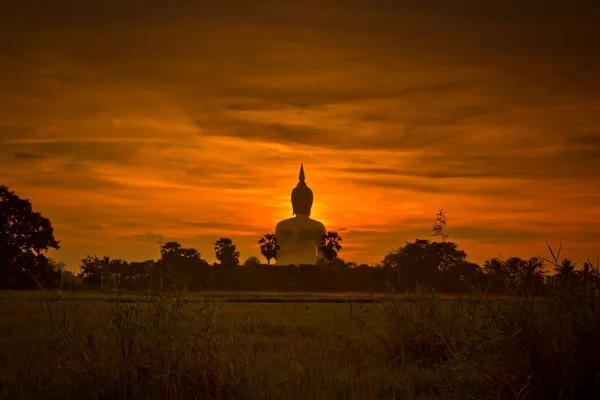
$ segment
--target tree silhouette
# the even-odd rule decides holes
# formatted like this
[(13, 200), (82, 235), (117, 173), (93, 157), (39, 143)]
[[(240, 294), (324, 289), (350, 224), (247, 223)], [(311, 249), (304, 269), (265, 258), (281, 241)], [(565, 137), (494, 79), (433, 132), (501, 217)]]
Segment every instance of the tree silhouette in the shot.
[(576, 275), (578, 280), (582, 283), (584, 292), (592, 297), (596, 296), (597, 289), (600, 288), (600, 272), (598, 268), (599, 264), (597, 262), (596, 266), (589, 260), (585, 262), (584, 261), (582, 270), (576, 271), (573, 273)]
[(573, 279), (575, 275), (575, 264), (571, 260), (564, 258), (561, 263), (555, 266), (554, 270), (559, 281), (561, 286), (565, 287), (569, 285)]
[(240, 253), (236, 250), (236, 246), (232, 244), (232, 240), (229, 238), (222, 238), (215, 242), (214, 247), (216, 258), (220, 261), (221, 265), (230, 267), (239, 265), (239, 259)]
[(339, 243), (342, 239), (337, 232), (330, 231), (322, 236), (320, 246), (320, 250), (323, 254), (325, 258), (329, 263), (329, 269), (331, 270), (332, 263), (335, 258), (342, 247)]
[(498, 291), (506, 286), (508, 279), (508, 275), (504, 267), (504, 262), (500, 258), (494, 257), (494, 258), (486, 260), (483, 265), (482, 268), (484, 272), (491, 282), (491, 289), (494, 291)]
[(170, 284), (178, 282), (189, 288), (190, 284), (201, 281), (204, 273), (208, 270), (209, 266), (207, 262), (201, 258), (200, 252), (194, 248), (183, 248), (178, 242), (172, 241), (167, 242), (161, 241), (161, 255), (160, 266)]
[(268, 233), (257, 242), (262, 245), (260, 247), (261, 254), (267, 259), (267, 264), (270, 265), (270, 260), (276, 257), (278, 252), (280, 249), (276, 236)]
[(435, 284), (441, 273), (451, 269), (455, 266), (461, 263), (466, 262), (467, 256), (465, 252), (458, 249), (458, 245), (452, 242), (432, 242), (428, 240), (420, 239), (416, 239), (415, 241), (400, 247), (396, 250), (389, 253), (385, 256), (382, 262), (383, 267), (397, 271), (400, 282), (406, 289), (415, 287), (420, 284)]
[(102, 271), (103, 261), (101, 257), (87, 255), (84, 259), (81, 260), (80, 272), (77, 276), (84, 282), (99, 286), (101, 285), (102, 277), (101, 278)]
[(249, 267), (260, 266), (261, 263), (259, 258), (254, 256), (252, 256), (245, 260), (243, 264), (244, 267)]
[(504, 269), (507, 283), (511, 284), (514, 287), (518, 286), (526, 277), (527, 273), (525, 272), (527, 267), (527, 261), (519, 257), (510, 257), (504, 261), (503, 264)]
[(442, 288), (448, 290), (453, 291), (457, 289), (465, 289), (470, 290), (480, 284), (483, 279), (483, 271), (478, 264), (466, 261), (463, 261), (452, 265), (445, 270), (442, 276), (444, 280), (440, 283)]
[(29, 200), (20, 198), (6, 186), (0, 186), (0, 287), (11, 288), (35, 288), (35, 279), (41, 284), (52, 285), (58, 284), (60, 277), (60, 272), (55, 270), (44, 254), (50, 248), (59, 249), (59, 242), (55, 240), (53, 228), (49, 219), (45, 218), (38, 212), (33, 211), (32, 206)]
[[(531, 286), (531, 294), (534, 295), (536, 288), (536, 282), (540, 283), (544, 281), (545, 275), (545, 271), (543, 270), (544, 264), (543, 260), (537, 257), (532, 257), (524, 263), (524, 267), (521, 273), (523, 277), (522, 279), (527, 292)], [(530, 286), (527, 286), (528, 281)]]

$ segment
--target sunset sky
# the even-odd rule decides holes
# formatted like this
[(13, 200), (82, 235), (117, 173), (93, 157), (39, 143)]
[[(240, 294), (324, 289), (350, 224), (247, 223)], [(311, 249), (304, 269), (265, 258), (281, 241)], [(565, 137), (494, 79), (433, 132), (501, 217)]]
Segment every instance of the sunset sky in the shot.
[(293, 216), (289, 195), (297, 182), (300, 163), (304, 163), (307, 183), (315, 197), (312, 216), (343, 237), (342, 259), (369, 264), (380, 261), (387, 252), (417, 238), (429, 238), (436, 211), (442, 207), (447, 213), (449, 240), (456, 242), (476, 263), (495, 256), (549, 256), (545, 240), (556, 246), (563, 238), (563, 255), (581, 262), (600, 253), (600, 1), (398, 1), (394, 0), (318, 1), (210, 1), (41, 0), (29, 2), (7, 1), (0, 6), (0, 180), (51, 220), (62, 249), (49, 255), (75, 269), (88, 253), (141, 261), (158, 257), (157, 235), (200, 250), (202, 257), (214, 262), (213, 243), (221, 237), (231, 237), (241, 253), (241, 260), (260, 254), (256, 241), (280, 220)]

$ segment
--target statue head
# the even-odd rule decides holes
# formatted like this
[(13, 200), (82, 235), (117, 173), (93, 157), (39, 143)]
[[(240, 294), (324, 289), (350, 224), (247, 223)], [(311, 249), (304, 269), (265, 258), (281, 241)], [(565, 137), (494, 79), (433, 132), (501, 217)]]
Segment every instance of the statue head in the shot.
[(291, 199), (294, 214), (305, 214), (309, 215), (312, 207), (313, 199), (313, 194), (311, 189), (306, 185), (304, 172), (302, 163), (301, 165), (299, 177), (299, 181), (296, 187), (292, 190)]

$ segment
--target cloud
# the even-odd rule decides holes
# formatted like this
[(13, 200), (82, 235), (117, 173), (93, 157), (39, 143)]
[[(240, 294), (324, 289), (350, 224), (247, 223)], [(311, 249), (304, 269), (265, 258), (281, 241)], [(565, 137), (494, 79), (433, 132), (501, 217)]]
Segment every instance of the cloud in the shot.
[[(152, 243), (158, 243), (159, 239), (160, 239), (161, 235), (147, 231), (141, 234), (135, 234), (122, 236), (118, 236), (117, 239), (125, 240), (128, 241)], [(175, 241), (180, 242), (183, 240), (181, 239), (174, 238), (170, 238), (165, 241)]]
[(77, 161), (115, 161), (127, 163), (135, 156), (135, 152), (139, 150), (140, 144), (136, 143), (116, 142), (114, 143), (98, 141), (85, 142), (71, 141), (56, 141), (52, 142), (9, 143), (3, 145), (6, 151), (13, 149), (12, 153), (13, 157), (23, 159), (34, 159), (59, 158)]
[(12, 152), (12, 157), (17, 160), (27, 161), (28, 160), (40, 160), (46, 158), (44, 155), (34, 154), (35, 153), (23, 152), (16, 151)]
[[(160, 231), (212, 253), (212, 243), (221, 235), (231, 235), (246, 255), (257, 255), (256, 240), (290, 214), (289, 193), (296, 183), (299, 163), (305, 163), (308, 183), (315, 193), (314, 216), (344, 232), (344, 241), (358, 262), (380, 259), (390, 248), (428, 233), (436, 211), (443, 206), (470, 254), (480, 257), (493, 246), (524, 251), (519, 242), (541, 240), (536, 231), (580, 239), (571, 223), (590, 233), (587, 223), (600, 221), (595, 192), (600, 191), (598, 155), (600, 118), (600, 80), (597, 75), (600, 7), (594, 2), (583, 7), (547, 2), (490, 1), (484, 4), (404, 3), (388, 0), (345, 2), (234, 2), (203, 4), (184, 1), (147, 2), (145, 7), (114, 1), (89, 1), (83, 6), (68, 1), (40, 2), (33, 9), (12, 1), (0, 14), (0, 33), (15, 40), (1, 46), (4, 103), (0, 113), (0, 178), (13, 189), (29, 198), (56, 223), (65, 259), (78, 260), (86, 245), (134, 258), (156, 257), (156, 247), (147, 234)], [(495, 225), (484, 231), (478, 228), (481, 218)]]
[(510, 228), (498, 228), (500, 227), (489, 228), (473, 226), (456, 226), (452, 228), (452, 236), (458, 240), (462, 238), (467, 238), (484, 243), (499, 244), (503, 244), (526, 241), (544, 241), (546, 236), (541, 232), (533, 230)]
[(592, 134), (593, 133), (585, 133), (576, 135), (570, 138), (569, 142), (573, 145), (577, 146), (581, 146), (590, 147), (594, 149), (600, 148), (600, 132)]

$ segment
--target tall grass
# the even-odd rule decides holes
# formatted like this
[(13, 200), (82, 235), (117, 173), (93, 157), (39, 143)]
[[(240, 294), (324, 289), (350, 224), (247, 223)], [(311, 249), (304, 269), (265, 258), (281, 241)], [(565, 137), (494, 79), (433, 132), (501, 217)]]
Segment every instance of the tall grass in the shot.
[[(505, 301), (491, 301), (482, 291), (467, 299), (459, 298), (454, 302), (442, 303), (433, 289), (422, 289), (412, 296), (397, 297), (384, 306), (387, 324), (383, 333), (377, 334), (388, 360), (402, 368), (406, 365), (416, 365), (435, 367), (445, 371), (440, 375), (439, 384), (446, 392), (456, 390), (475, 397), (546, 399), (600, 399), (600, 314), (598, 310), (598, 280), (574, 287), (554, 289), (547, 297), (536, 299), (532, 296), (516, 296), (518, 288), (507, 287), (507, 291), (512, 297)], [(558, 258), (550, 248), (554, 264), (558, 266)], [(593, 270), (598, 271), (597, 266), (592, 266)]]
[(479, 291), (445, 302), (433, 288), (421, 288), (413, 294), (392, 294), (379, 304), (352, 303), (348, 304), (242, 304), (217, 302), (206, 298), (191, 301), (188, 292), (177, 290), (125, 298), (116, 286), (101, 300), (67, 301), (60, 292), (40, 292), (37, 306), (30, 300), (22, 302), (25, 318), (18, 319), (19, 310), (5, 298), (0, 305), (6, 317), (0, 321), (0, 397), (10, 399), (46, 398), (51, 399), (334, 399), (435, 398), (470, 399), (600, 399), (600, 318), (597, 311), (597, 283), (579, 288), (559, 288), (548, 297), (516, 296), (500, 301)]
[[(218, 305), (210, 302), (196, 303), (194, 309), (186, 304), (184, 294), (175, 292), (153, 296), (152, 303), (142, 298), (135, 302), (113, 301), (90, 316), (83, 316), (78, 303), (67, 311), (67, 303), (57, 294), (40, 297), (45, 314), (41, 316), (28, 312), (30, 329), (27, 346), (32, 348), (18, 355), (24, 360), (8, 362), (13, 368), (2, 368), (2, 396), (8, 398), (84, 398), (172, 398), (188, 394), (214, 396), (234, 390), (230, 383), (223, 384), (196, 373), (200, 370), (209, 375), (218, 366), (215, 361), (220, 345), (218, 332), (213, 321)], [(107, 300), (119, 300), (120, 293), (107, 296)], [(9, 385), (8, 382), (21, 382), (17, 385)]]

